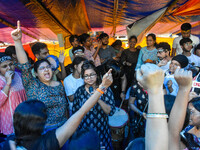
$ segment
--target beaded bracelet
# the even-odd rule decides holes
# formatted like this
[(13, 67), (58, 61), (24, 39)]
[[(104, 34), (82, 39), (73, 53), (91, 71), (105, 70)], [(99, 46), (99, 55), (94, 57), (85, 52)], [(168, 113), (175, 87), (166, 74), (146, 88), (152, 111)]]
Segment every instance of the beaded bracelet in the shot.
[(165, 113), (149, 113), (145, 116), (148, 118), (156, 118), (167, 119), (168, 117), (169, 116)]
[(96, 91), (100, 92), (101, 94), (105, 94), (104, 93), (101, 89), (97, 88)]

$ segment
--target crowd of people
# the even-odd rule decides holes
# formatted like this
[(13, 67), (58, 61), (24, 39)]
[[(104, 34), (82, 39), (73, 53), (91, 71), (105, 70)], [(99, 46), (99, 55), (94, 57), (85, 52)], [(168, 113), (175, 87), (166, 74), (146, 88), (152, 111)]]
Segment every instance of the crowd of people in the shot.
[(72, 61), (70, 65), (64, 66), (64, 51), (61, 51), (59, 57), (49, 54), (48, 46), (44, 43), (38, 42), (31, 47), (37, 61), (35, 62), (29, 58), (23, 47), (21, 42), (22, 34), (19, 20), (16, 29), (12, 31), (11, 36), (14, 41), (14, 46), (8, 46), (4, 53), (0, 53), (0, 145), (0, 149), (74, 149), (91, 149), (112, 150), (114, 146), (113, 134), (109, 124), (109, 117), (114, 115), (119, 110), (127, 99), (129, 105), (125, 108), (129, 117), (129, 130), (123, 128), (124, 132), (128, 132), (128, 136), (124, 136), (122, 144), (123, 149), (132, 150), (136, 149), (161, 150), (177, 150), (181, 149), (190, 150), (200, 150), (200, 97), (192, 85), (192, 80), (197, 80), (200, 70), (200, 43), (199, 38), (191, 34), (191, 27), (190, 23), (184, 23), (181, 27), (181, 36), (175, 38), (171, 49), (169, 44), (165, 41), (158, 43), (156, 41), (156, 35), (152, 33), (146, 36), (146, 40), (147, 46), (142, 48), (137, 45), (137, 37), (133, 35), (128, 40), (129, 48), (124, 50), (120, 40), (116, 40), (112, 45), (108, 45), (109, 41), (109, 35), (105, 33), (101, 34), (98, 39), (98, 45), (94, 47), (92, 39), (89, 34), (85, 33), (79, 36), (73, 35), (68, 39), (72, 47), (69, 51), (69, 55)]

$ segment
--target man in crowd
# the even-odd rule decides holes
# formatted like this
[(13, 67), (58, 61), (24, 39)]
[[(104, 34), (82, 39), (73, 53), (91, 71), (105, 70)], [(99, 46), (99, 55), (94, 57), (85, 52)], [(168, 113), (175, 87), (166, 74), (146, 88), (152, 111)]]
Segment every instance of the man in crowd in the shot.
[(193, 42), (193, 47), (194, 47), (200, 43), (199, 39), (198, 37), (191, 34), (191, 29), (192, 27), (190, 23), (185, 23), (181, 25), (181, 36), (178, 37), (174, 39), (172, 49), (172, 56), (175, 56), (175, 54), (178, 55), (178, 54), (182, 54), (182, 52), (183, 52), (179, 42), (180, 42), (181, 39), (186, 38), (190, 38)]
[(183, 51), (183, 52), (182, 54), (186, 56), (188, 59), (189, 63), (187, 67), (185, 68), (187, 69), (191, 69), (195, 67), (196, 65), (196, 67), (200, 67), (200, 58), (196, 55), (195, 55), (192, 53), (191, 52), (192, 46), (193, 48), (192, 41), (190, 38), (184, 38), (180, 40), (180, 44)]
[(164, 42), (160, 42), (157, 46), (157, 50), (158, 64), (157, 64), (163, 71), (164, 69), (164, 72), (168, 70), (169, 68), (169, 66), (171, 62), (170, 52), (171, 48), (170, 50), (170, 45), (168, 43)]
[(99, 37), (99, 43), (96, 49), (98, 52), (99, 58), (100, 56), (101, 62), (102, 64), (106, 62), (106, 61), (115, 57), (116, 56), (115, 53), (115, 49), (111, 46), (108, 45), (109, 41), (109, 37), (108, 34), (104, 33), (102, 33)]
[[(48, 55), (49, 57), (49, 51), (46, 44), (44, 43), (38, 42), (34, 44), (31, 48), (33, 53), (38, 60), (42, 59), (46, 59), (47, 57)], [(64, 66), (64, 60), (65, 56), (64, 55), (64, 51), (61, 51), (58, 59), (59, 61), (60, 66), (61, 68), (61, 72), (57, 71), (53, 71), (57, 73), (53, 75), (56, 75), (56, 78), (53, 79), (60, 80), (64, 80), (64, 79), (66, 76), (66, 74)], [(32, 69), (32, 75), (35, 77), (34, 69)]]
[(74, 57), (72, 52), (73, 48), (77, 47), (79, 44), (78, 36), (76, 35), (71, 35), (69, 39), (69, 41), (72, 47), (69, 51), (69, 55), (72, 62), (74, 58)]

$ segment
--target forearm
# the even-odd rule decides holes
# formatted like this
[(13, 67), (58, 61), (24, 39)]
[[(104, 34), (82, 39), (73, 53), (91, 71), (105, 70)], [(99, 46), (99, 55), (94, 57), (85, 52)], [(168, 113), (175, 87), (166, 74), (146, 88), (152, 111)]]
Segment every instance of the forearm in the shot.
[(169, 148), (173, 150), (174, 149), (179, 149), (180, 135), (179, 135), (182, 129), (185, 119), (186, 112), (187, 106), (189, 95), (189, 90), (183, 89), (184, 88), (179, 88), (179, 92), (178, 93), (174, 104), (170, 114), (169, 125)]
[(122, 79), (122, 81), (121, 88), (124, 93), (126, 90), (127, 83), (127, 79), (125, 75), (124, 75)]
[(2, 90), (6, 95), (8, 95), (10, 88), (10, 84), (6, 84)]
[[(167, 120), (162, 118), (148, 118), (147, 116), (146, 134), (146, 150), (160, 150), (160, 149), (164, 150), (168, 150), (168, 133)], [(155, 92), (148, 91), (149, 99), (148, 113), (165, 113), (165, 108), (164, 104), (163, 91), (161, 86), (160, 89), (156, 90), (157, 92), (153, 91)]]
[(100, 48), (98, 46), (97, 49), (93, 56), (94, 60), (95, 60), (98, 54)]
[[(6, 93), (3, 89), (1, 90), (0, 91), (0, 107), (2, 107), (8, 99), (8, 93)], [(4, 86), (4, 88), (5, 88), (5, 87)]]
[(111, 106), (107, 104), (103, 101), (102, 100), (98, 100), (98, 103), (106, 114), (108, 115), (109, 114), (111, 110)]
[(60, 63), (61, 71), (61, 80), (65, 80), (63, 79), (67, 76), (65, 68), (64, 63)]
[(97, 91), (95, 91), (95, 92), (84, 104), (75, 114), (71, 116), (65, 124), (56, 130), (56, 136), (59, 142), (60, 147), (62, 147), (64, 144), (71, 136), (76, 130), (81, 122), (83, 118), (89, 111), (97, 102), (101, 95), (102, 94)]
[(133, 104), (129, 104), (129, 105), (131, 109), (132, 110), (138, 114), (139, 115), (141, 115), (142, 112)]
[(14, 41), (15, 45), (17, 60), (18, 58), (19, 63), (23, 64), (27, 62), (28, 62), (28, 60), (27, 56), (25, 52), (21, 41)]

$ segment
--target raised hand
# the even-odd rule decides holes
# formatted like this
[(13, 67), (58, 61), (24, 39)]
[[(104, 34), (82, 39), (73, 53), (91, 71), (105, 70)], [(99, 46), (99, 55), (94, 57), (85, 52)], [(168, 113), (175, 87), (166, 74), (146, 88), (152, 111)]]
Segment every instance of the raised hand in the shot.
[(5, 74), (6, 84), (10, 85), (14, 76), (14, 71), (7, 71)]
[(143, 65), (142, 64), (141, 69), (138, 69), (137, 72), (137, 80), (141, 83), (145, 90), (146, 88), (148, 92), (158, 92), (160, 88), (162, 88), (163, 83), (164, 79), (164, 74), (163, 70), (158, 67), (157, 65), (148, 63)]
[(112, 75), (111, 71), (112, 73), (112, 69), (108, 69), (110, 70), (103, 76), (102, 83), (101, 85), (107, 88), (111, 85), (113, 81)]
[(199, 95), (195, 92), (190, 92), (189, 95), (189, 101), (193, 99), (193, 98), (200, 97), (200, 95)]
[(185, 71), (187, 70), (177, 68), (174, 74), (174, 77), (177, 82), (179, 86), (179, 90), (181, 88), (186, 88), (184, 89), (190, 90), (192, 85), (192, 72), (190, 71)]
[(64, 51), (65, 50), (61, 50), (60, 53), (58, 60), (59, 60), (59, 63), (64, 63), (65, 58)]
[(164, 59), (162, 60), (158, 63), (158, 65), (159, 67), (164, 66), (169, 62), (165, 59)]
[(102, 41), (100, 40), (99, 39), (98, 46), (96, 47), (101, 48), (102, 46)]
[(15, 29), (15, 30), (11, 32), (11, 35), (14, 41), (21, 41), (22, 35), (22, 34), (20, 26), (20, 21), (17, 21), (17, 29)]

